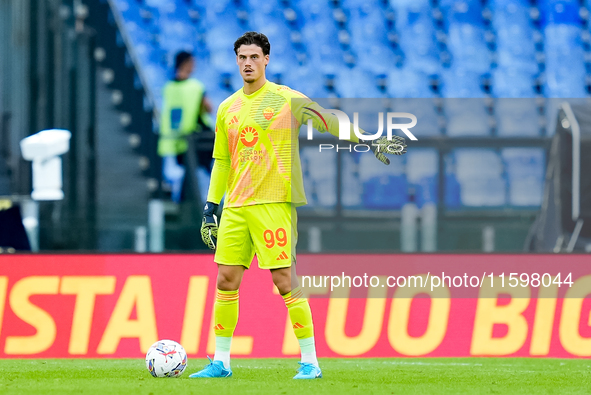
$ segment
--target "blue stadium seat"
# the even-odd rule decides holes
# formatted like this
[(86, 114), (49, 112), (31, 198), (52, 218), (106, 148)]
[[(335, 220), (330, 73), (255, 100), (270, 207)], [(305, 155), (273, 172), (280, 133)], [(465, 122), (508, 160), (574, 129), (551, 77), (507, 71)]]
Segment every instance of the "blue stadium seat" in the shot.
[(320, 152), (317, 147), (306, 147), (301, 150), (300, 154), (302, 169), (304, 176), (304, 184), (309, 206), (324, 207), (330, 208), (336, 205), (337, 194), (336, 185), (336, 150)]
[(187, 3), (179, 1), (157, 0), (162, 3), (157, 5), (153, 5), (151, 9), (155, 9), (157, 14), (159, 18), (163, 18), (174, 19), (189, 22), (191, 22), (191, 18), (189, 16), (189, 9)]
[(546, 65), (546, 80), (544, 92), (547, 97), (563, 97), (567, 98), (582, 97), (586, 96), (585, 82), (586, 70), (585, 71), (584, 49), (581, 40), (581, 28), (577, 26), (562, 24), (547, 26), (544, 31), (545, 43)]
[[(404, 12), (408, 10), (415, 13), (418, 12), (428, 12), (432, 9), (430, 0), (389, 0), (390, 5), (397, 13)], [(398, 22), (398, 16), (397, 19)]]
[(148, 26), (143, 23), (138, 23), (132, 20), (133, 21), (126, 21), (124, 25), (126, 33), (134, 46), (141, 45), (151, 45), (154, 41), (154, 37)]
[(118, 10), (126, 23), (129, 22), (142, 23), (143, 21), (140, 14), (140, 8), (138, 3), (132, 0), (115, 0), (114, 3), (115, 6)]
[(439, 51), (437, 47), (435, 24), (431, 15), (431, 8), (426, 9), (428, 10), (402, 9), (397, 10), (396, 15), (396, 27), (399, 38), (399, 44), (403, 52), (405, 61), (405, 65), (421, 70), (426, 73), (431, 74), (436, 73), (439, 66)]
[(544, 153), (543, 149), (537, 148), (505, 148), (502, 152), (502, 157), (505, 164), (509, 183), (509, 204), (515, 206), (540, 206), (542, 202), (543, 194), (545, 164)]
[(484, 23), (482, 15), (482, 2), (471, 0), (440, 0), (439, 3), (440, 8), (444, 16), (444, 21), (450, 26), (454, 24), (468, 24), (476, 26), (483, 26)]
[(368, 13), (364, 10), (354, 9), (350, 11), (350, 15), (347, 26), (351, 36), (351, 45), (355, 48), (359, 48), (368, 45), (369, 43), (376, 44), (380, 43), (387, 45), (388, 43), (386, 23), (382, 12), (378, 9), (371, 9)]
[(294, 6), (298, 13), (302, 15), (305, 20), (309, 21), (313, 20), (316, 21), (323, 20), (329, 23), (334, 23), (332, 16), (333, 9), (330, 6), (328, 1), (306, 0), (300, 0), (293, 3)]
[(529, 13), (531, 4), (530, 0), (490, 0), (487, 2), (492, 14), (492, 23), (496, 30), (503, 25), (501, 24), (510, 25), (516, 24), (521, 25), (530, 24), (531, 22)]
[(290, 29), (281, 12), (277, 11), (268, 14), (260, 13), (250, 14), (249, 20), (249, 24), (252, 29), (264, 33), (270, 40), (272, 48), (280, 45), (291, 44), (290, 33)]
[(370, 71), (377, 75), (385, 75), (391, 70), (392, 70), (396, 62), (394, 53), (392, 48), (387, 45), (381, 43), (379, 44), (368, 44), (362, 47), (357, 47), (355, 50), (357, 57), (356, 65), (362, 68)]
[(144, 3), (148, 6), (159, 9), (168, 10), (176, 8), (177, 4), (174, 0), (144, 0)]
[(190, 22), (183, 20), (163, 18), (160, 18), (161, 31), (159, 35), (159, 40), (161, 48), (167, 51), (172, 58), (177, 52), (184, 50), (192, 53), (195, 49), (194, 44), (196, 35), (197, 37), (197, 32), (195, 28)]
[(449, 137), (471, 136), (479, 136), (486, 137), (490, 136), (491, 130), (490, 124), (491, 120), (483, 99), (471, 99), (461, 98), (459, 99), (446, 99), (444, 102), (445, 113), (447, 118), (447, 125), (446, 132)]
[(311, 98), (321, 98), (326, 97), (327, 93), (325, 87), (325, 76), (318, 70), (309, 66), (302, 67), (296, 67), (283, 75), (283, 83), (291, 88), (299, 91)]
[(205, 38), (209, 52), (211, 56), (211, 62), (213, 66), (221, 72), (234, 72), (236, 69), (236, 56), (233, 47), (235, 40), (244, 33), (244, 29), (241, 27), (236, 18), (229, 17), (222, 23), (216, 24), (209, 29)]
[(525, 0), (497, 0), (490, 4), (492, 12), (492, 24), (496, 33), (497, 63), (499, 67), (518, 68), (534, 73), (538, 70), (535, 54), (534, 28), (529, 13), (529, 3)]
[(362, 198), (364, 203), (364, 207), (372, 209), (400, 209), (408, 200), (408, 184), (404, 175), (390, 176), (373, 177), (362, 183), (363, 191)]
[(382, 0), (342, 0), (340, 5), (344, 8), (349, 10), (356, 9), (367, 9), (365, 10), (374, 9), (378, 9), (382, 8), (383, 4)]
[(359, 163), (362, 153), (353, 153), (343, 153), (341, 157), (343, 169), (341, 183), (342, 183), (341, 196), (343, 207), (350, 208), (361, 208), (365, 205), (362, 199), (363, 187), (358, 175), (358, 171)]
[(457, 98), (480, 97), (484, 97), (484, 92), (482, 88), (482, 77), (481, 73), (470, 70), (456, 68), (452, 68), (442, 72), (442, 81), (441, 92), (442, 96), (449, 98)]
[(464, 69), (481, 73), (489, 72), (491, 60), (491, 55), (484, 38), (485, 33), (483, 28), (467, 23), (454, 23), (449, 26), (448, 33), (448, 42), (447, 47), (452, 56), (452, 65), (460, 66)]
[(438, 199), (438, 176), (439, 158), (437, 150), (433, 149), (418, 149), (407, 152), (407, 162), (406, 171), (409, 184), (415, 188), (415, 201), (418, 207), (422, 207), (426, 203), (437, 203)]
[(453, 167), (452, 172), (455, 176), (460, 186), (460, 199), (462, 206), (472, 207), (491, 206), (503, 206), (507, 203), (506, 196), (506, 182), (503, 176), (503, 164), (500, 156), (493, 149), (457, 149), (452, 153), (453, 159)]
[(141, 65), (152, 63), (164, 66), (168, 65), (167, 61), (166, 52), (160, 49), (160, 48), (148, 43), (139, 43), (134, 46), (134, 52), (138, 59)]
[(246, 0), (245, 2), (249, 11), (250, 17), (256, 16), (258, 14), (266, 14), (268, 15), (278, 11), (282, 8), (278, 0)]
[(369, 10), (353, 9), (348, 23), (348, 29), (351, 34), (351, 47), (357, 55), (357, 65), (372, 71), (377, 74), (387, 73), (395, 63), (394, 51), (390, 46), (387, 29), (384, 17), (382, 13), (379, 9), (373, 8)]
[(447, 119), (447, 136), (490, 136), (490, 118), (484, 100), (473, 100), (466, 99), (471, 97), (476, 98), (485, 96), (480, 87), (480, 75), (477, 73), (453, 69), (443, 74), (443, 78), (442, 95), (448, 99), (444, 101), (444, 108)]
[(385, 96), (379, 90), (377, 86), (376, 76), (368, 70), (364, 70), (358, 67), (350, 68), (344, 67), (337, 72), (335, 82), (335, 88), (340, 97), (349, 98), (375, 98)]
[(580, 26), (575, 26), (564, 24), (556, 24), (545, 27), (544, 31), (544, 45), (546, 53), (552, 55), (567, 55), (574, 50), (582, 50), (582, 43), (581, 36), (582, 30)]
[(497, 127), (497, 135), (503, 137), (540, 137), (540, 132), (543, 125), (535, 99), (520, 98), (512, 99), (496, 99), (495, 111), (495, 115)]
[[(236, 8), (233, 0), (216, 0), (214, 1), (208, 1), (206, 8), (206, 13), (205, 22), (208, 27), (213, 27), (218, 24), (224, 22), (224, 20), (229, 19), (231, 21), (236, 18)], [(202, 1), (195, 0), (198, 5), (202, 4)]]
[(429, 81), (426, 74), (424, 74), (421, 70), (410, 67), (405, 67), (401, 68), (393, 68), (388, 75), (387, 89), (390, 96), (397, 98), (422, 98), (433, 97), (433, 93), (429, 87)]
[(309, 20), (302, 29), (303, 40), (307, 46), (307, 53), (309, 57), (309, 63), (315, 68), (324, 73), (335, 73), (339, 68), (343, 67), (343, 53), (338, 44), (338, 31), (334, 21), (320, 17), (315, 20)]
[(538, 4), (540, 12), (540, 23), (543, 27), (548, 25), (559, 24), (566, 24), (580, 26), (582, 22), (579, 14), (580, 4), (579, 0), (540, 0)]
[(251, 14), (250, 23), (251, 27), (255, 30), (264, 33), (268, 38), (271, 45), (271, 51), (270, 55), (271, 59), (268, 68), (271, 73), (282, 73), (292, 69), (299, 65), (295, 50), (292, 45), (290, 35), (290, 29), (282, 14), (276, 13), (267, 14), (261, 13)]
[(377, 161), (371, 153), (363, 153), (360, 155), (359, 174), (359, 178), (363, 188), (362, 199), (364, 203), (364, 207), (372, 209), (400, 209), (408, 200), (408, 184), (405, 172), (405, 156), (394, 159), (389, 166), (384, 166), (381, 162)]
[(534, 75), (520, 68), (497, 68), (493, 73), (492, 83), (493, 81), (492, 91), (495, 96), (501, 98), (531, 98), (536, 96), (534, 84)]

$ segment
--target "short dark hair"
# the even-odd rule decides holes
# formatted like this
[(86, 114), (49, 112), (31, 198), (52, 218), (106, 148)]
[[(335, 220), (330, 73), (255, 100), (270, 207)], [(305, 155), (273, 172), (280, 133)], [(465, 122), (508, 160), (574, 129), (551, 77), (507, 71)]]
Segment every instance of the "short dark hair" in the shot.
[(254, 44), (258, 46), (262, 49), (264, 55), (269, 55), (270, 51), (270, 44), (268, 38), (264, 34), (257, 32), (251, 31), (245, 33), (235, 41), (234, 46), (234, 50), (237, 56), (239, 47), (242, 45), (249, 45)]
[(188, 60), (193, 58), (192, 54), (186, 51), (181, 51), (176, 54), (174, 68), (175, 72), (180, 68), (182, 64), (186, 62)]

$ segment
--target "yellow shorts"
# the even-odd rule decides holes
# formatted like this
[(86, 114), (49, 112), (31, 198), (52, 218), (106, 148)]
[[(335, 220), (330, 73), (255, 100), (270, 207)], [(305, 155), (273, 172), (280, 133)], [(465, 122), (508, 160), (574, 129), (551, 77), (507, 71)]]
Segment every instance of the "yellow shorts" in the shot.
[(297, 215), (295, 206), (290, 203), (270, 203), (231, 208), (224, 208), (219, 227), (217, 245), (214, 261), (219, 264), (228, 265), (241, 265), (249, 268), (256, 252), (259, 267), (265, 269), (273, 269), (289, 267), (295, 260), (295, 249), (297, 242)]

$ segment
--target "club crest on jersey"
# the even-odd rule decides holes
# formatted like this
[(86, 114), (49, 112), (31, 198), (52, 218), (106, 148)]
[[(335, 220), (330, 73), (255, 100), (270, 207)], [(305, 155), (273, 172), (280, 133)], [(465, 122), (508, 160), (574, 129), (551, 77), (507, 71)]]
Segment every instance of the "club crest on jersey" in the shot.
[(244, 146), (248, 147), (252, 147), (257, 143), (258, 139), (258, 133), (254, 128), (250, 127), (245, 127), (240, 133), (240, 140), (243, 144)]
[(263, 117), (264, 115), (265, 119), (270, 120), (273, 116), (275, 112), (274, 108), (268, 107), (263, 110)]

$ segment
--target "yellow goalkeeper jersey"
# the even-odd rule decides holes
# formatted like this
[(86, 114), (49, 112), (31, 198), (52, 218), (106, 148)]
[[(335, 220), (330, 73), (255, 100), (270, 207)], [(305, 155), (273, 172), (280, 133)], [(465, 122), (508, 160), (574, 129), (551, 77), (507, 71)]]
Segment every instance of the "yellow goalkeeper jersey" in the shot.
[[(298, 206), (306, 204), (299, 151), (298, 136), (300, 126), (311, 119), (315, 128), (320, 132), (335, 129), (338, 135), (338, 121), (335, 116), (320, 117), (316, 115), (323, 109), (304, 95), (288, 87), (267, 81), (260, 89), (249, 95), (244, 94), (242, 88), (223, 102), (218, 109), (216, 124), (216, 136), (213, 157), (217, 160), (229, 160), (231, 165), (227, 182), (225, 207), (236, 207), (268, 203), (291, 202)], [(304, 99), (291, 102), (293, 98)]]

